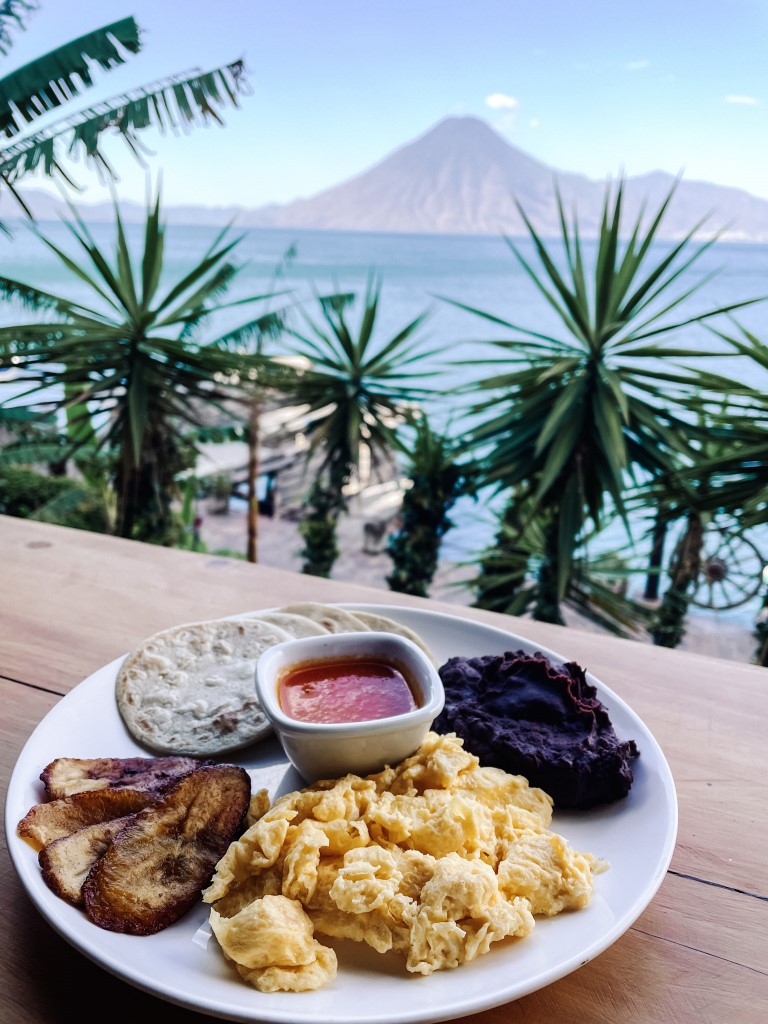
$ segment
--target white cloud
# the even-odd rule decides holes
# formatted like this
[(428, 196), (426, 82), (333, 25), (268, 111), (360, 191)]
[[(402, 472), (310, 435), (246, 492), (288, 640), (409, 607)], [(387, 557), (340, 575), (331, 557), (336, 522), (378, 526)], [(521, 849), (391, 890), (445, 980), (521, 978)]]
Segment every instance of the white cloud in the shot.
[(626, 64), (626, 69), (630, 71), (635, 71), (642, 70), (649, 67), (650, 63), (647, 59), (637, 60), (631, 61)]
[(756, 97), (745, 95), (738, 95), (730, 94), (724, 97), (725, 103), (753, 106), (757, 105), (758, 101)]
[(495, 93), (485, 97), (485, 104), (492, 109), (497, 110), (516, 110), (520, 105), (518, 100), (511, 96), (501, 93)]
[(539, 118), (534, 118), (529, 121), (529, 123), (530, 127), (535, 129), (539, 127), (541, 122)]

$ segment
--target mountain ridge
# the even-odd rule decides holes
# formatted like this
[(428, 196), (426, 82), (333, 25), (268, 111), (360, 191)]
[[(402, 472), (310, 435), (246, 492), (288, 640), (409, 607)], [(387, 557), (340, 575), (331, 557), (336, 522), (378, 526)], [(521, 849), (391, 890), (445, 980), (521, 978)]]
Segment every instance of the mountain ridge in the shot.
[[(569, 212), (575, 208), (583, 238), (595, 237), (599, 230), (607, 180), (596, 180), (579, 173), (553, 168), (508, 142), (480, 118), (450, 116), (389, 153), (359, 173), (313, 195), (282, 204), (273, 203), (257, 207), (226, 205), (186, 205), (164, 207), (167, 222), (218, 227), (234, 219), (239, 228), (258, 227), (396, 233), (525, 236), (526, 227), (515, 202), (516, 198), (539, 233), (548, 237), (561, 233), (555, 183)], [(768, 242), (768, 201), (742, 190), (656, 170), (624, 178), (625, 225), (639, 217), (645, 203), (653, 214), (675, 184), (676, 189), (657, 236), (661, 239), (679, 239), (703, 220), (699, 237), (711, 237), (717, 230), (724, 241)], [(23, 195), (39, 219), (60, 215), (66, 205), (44, 191), (26, 189)], [(89, 221), (111, 221), (113, 209), (109, 203), (77, 204)], [(144, 219), (141, 203), (120, 203), (125, 221)], [(9, 217), (7, 205), (0, 216)]]

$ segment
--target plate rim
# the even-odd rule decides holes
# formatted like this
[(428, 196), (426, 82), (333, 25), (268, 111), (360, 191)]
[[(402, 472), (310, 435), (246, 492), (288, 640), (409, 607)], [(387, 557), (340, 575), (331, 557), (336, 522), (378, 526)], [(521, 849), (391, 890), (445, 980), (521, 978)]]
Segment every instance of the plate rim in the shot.
[[(453, 1000), (450, 1008), (435, 1013), (430, 1010), (367, 1015), (358, 1013), (354, 1020), (360, 1024), (433, 1024), (488, 1010), (516, 1000), (548, 986), (590, 962), (616, 942), (634, 923), (654, 898), (668, 870), (677, 842), (679, 810), (674, 778), (662, 748), (649, 728), (628, 703), (598, 677), (585, 669), (587, 681), (597, 688), (600, 697), (639, 725), (644, 734), (643, 742), (652, 744), (655, 759), (666, 782), (664, 790), (668, 815), (662, 855), (629, 909), (610, 927), (588, 944), (529, 983), (524, 982), (501, 987), (481, 999)], [(259, 1024), (305, 1024), (318, 1018), (312, 1013), (296, 1013), (294, 1008), (286, 1013), (275, 1013), (273, 1006), (260, 1013), (244, 1015), (229, 1008), (171, 992), (151, 980), (145, 980), (111, 958), (92, 949), (70, 933), (57, 918), (55, 907), (61, 900), (48, 890), (41, 894), (28, 886), (20, 860), (23, 848), (30, 848), (16, 834), (17, 819), (11, 817), (9, 796), (18, 784), (17, 775), (24, 755), (51, 714), (81, 686), (98, 676), (116, 673), (129, 651), (91, 672), (61, 697), (36, 725), (22, 747), (9, 777), (6, 796), (5, 831), (9, 856), (23, 888), (37, 910), (54, 931), (81, 954), (120, 980), (150, 995), (181, 1007), (222, 1019)], [(403, 604), (354, 601), (320, 603), (348, 609), (369, 611), (398, 620), (398, 612), (445, 627), (456, 621), (492, 635), (499, 643), (508, 644), (511, 651), (518, 644), (527, 649), (534, 648), (556, 662), (572, 661), (559, 652), (521, 635), (475, 618), (467, 618), (441, 610), (429, 609)], [(222, 619), (237, 619), (276, 610), (280, 605), (218, 617)], [(323, 1024), (350, 1024), (350, 1016), (332, 1014), (323, 1016)], [(189, 624), (212, 619), (187, 620)], [(241, 751), (233, 751), (235, 759)]]

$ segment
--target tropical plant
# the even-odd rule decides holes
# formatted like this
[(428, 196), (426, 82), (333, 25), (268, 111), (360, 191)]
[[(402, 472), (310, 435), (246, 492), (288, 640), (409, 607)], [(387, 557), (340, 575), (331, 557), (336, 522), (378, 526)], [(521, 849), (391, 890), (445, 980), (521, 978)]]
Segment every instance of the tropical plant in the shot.
[[(513, 493), (499, 514), (494, 541), (480, 556), (478, 574), (466, 583), (475, 593), (474, 606), (517, 616), (525, 615), (541, 605), (541, 580), (555, 568), (546, 565), (549, 530), (548, 513), (541, 511), (531, 514), (531, 496), (521, 502)], [(563, 609), (569, 609), (608, 632), (624, 637), (636, 637), (642, 634), (651, 622), (651, 612), (627, 594), (628, 581), (640, 570), (625, 554), (604, 547), (597, 551), (596, 536), (588, 536), (575, 550), (566, 592), (552, 612), (564, 626)]]
[[(738, 382), (678, 361), (702, 356), (701, 347), (674, 345), (664, 341), (671, 333), (702, 322), (758, 299), (681, 315), (681, 306), (710, 279), (706, 276), (686, 285), (683, 277), (717, 239), (694, 242), (701, 224), (662, 251), (651, 251), (675, 189), (647, 222), (642, 212), (622, 242), (623, 181), (606, 190), (600, 229), (590, 272), (575, 212), (570, 223), (558, 192), (564, 271), (518, 203), (540, 266), (537, 272), (513, 240), (506, 241), (522, 270), (559, 320), (561, 332), (525, 327), (456, 301), (452, 303), (516, 335), (491, 342), (502, 354), (482, 361), (492, 367), (492, 374), (469, 385), (468, 390), (482, 394), (468, 411), (474, 422), (467, 439), (481, 466), (481, 482), (497, 489), (510, 489), (530, 505), (530, 515), (543, 514), (545, 556), (541, 563), (534, 618), (561, 622), (559, 607), (572, 577), (575, 552), (589, 529), (599, 529), (607, 512), (625, 515), (624, 492), (629, 483), (655, 477), (692, 458), (691, 438), (699, 435), (693, 412), (708, 395), (715, 400), (744, 390)], [(461, 365), (477, 365), (481, 360), (475, 356)]]
[(426, 597), (436, 571), (443, 537), (454, 526), (448, 514), (460, 496), (471, 492), (472, 468), (468, 462), (461, 462), (457, 455), (457, 443), (447, 435), (433, 430), (427, 416), (423, 414), (415, 418), (413, 430), (401, 441), (403, 451), (409, 453), (405, 472), (411, 483), (403, 495), (398, 528), (389, 538), (387, 549), (393, 564), (393, 570), (385, 579), (393, 591)]
[(24, 466), (15, 466), (4, 459), (0, 465), (0, 514), (40, 520), (74, 528), (84, 529), (94, 532), (107, 532), (109, 528), (108, 514), (98, 493), (93, 491), (86, 485), (67, 477), (46, 475)]
[(646, 637), (652, 621), (652, 612), (644, 605), (635, 600), (628, 592), (630, 581), (638, 573), (638, 564), (622, 550), (605, 550), (592, 552), (586, 547), (576, 553), (573, 571), (566, 596), (566, 604), (585, 619), (618, 636), (631, 638)]
[[(706, 510), (725, 509), (737, 515), (744, 528), (764, 524), (768, 518), (768, 447), (765, 440), (768, 429), (768, 393), (764, 387), (744, 389), (743, 394), (723, 408), (713, 408), (709, 413), (707, 435), (710, 440), (717, 440), (717, 445), (705, 443), (695, 465), (682, 471), (680, 477), (689, 487), (695, 486), (698, 478), (705, 477), (707, 481)], [(768, 345), (752, 332), (735, 322), (733, 331), (712, 330), (713, 334), (743, 358), (749, 368), (749, 379), (768, 376)]]
[[(119, 135), (138, 158), (142, 155), (141, 133), (152, 126), (164, 132), (190, 128), (198, 124), (222, 123), (221, 112), (226, 105), (237, 105), (246, 88), (245, 68), (241, 59), (205, 72), (199, 70), (178, 74), (78, 110), (70, 110), (74, 99), (94, 84), (93, 69), (96, 65), (106, 72), (125, 63), (142, 49), (140, 30), (134, 18), (129, 16), (85, 34), (0, 78), (0, 135), (5, 139), (0, 146), (0, 189), (8, 188), (28, 215), (32, 215), (17, 187), (26, 175), (36, 170), (73, 185), (64, 158), (83, 155), (108, 177), (115, 177), (102, 141), (108, 134)], [(13, 43), (15, 30), (24, 29), (28, 16), (40, 7), (34, 0), (2, 0), (0, 7), (0, 55), (6, 57)], [(64, 119), (37, 130), (33, 126), (37, 119), (60, 107), (67, 111)]]
[(323, 577), (329, 577), (340, 552), (337, 537), (337, 527), (341, 506), (338, 491), (331, 486), (315, 478), (306, 496), (304, 503), (304, 511), (299, 522), (299, 531), (304, 543), (301, 553), (303, 573)]
[(497, 514), (497, 522), (493, 542), (479, 554), (477, 576), (467, 581), (467, 585), (474, 593), (473, 606), (513, 615), (521, 615), (529, 610), (535, 595), (535, 569), (537, 557), (544, 548), (544, 533), (540, 516), (532, 515), (530, 497), (521, 497), (521, 488), (516, 488), (509, 494), (503, 507)]
[(36, 236), (93, 295), (93, 307), (0, 276), (0, 293), (43, 315), (38, 321), (0, 328), (0, 368), (11, 365), (21, 367), (28, 386), (22, 398), (44, 415), (79, 406), (80, 419), (70, 424), (69, 443), (72, 454), (93, 443), (90, 430), (75, 431), (72, 426), (93, 422), (100, 448), (112, 456), (112, 481), (116, 496), (116, 533), (126, 537), (171, 544), (177, 531), (171, 507), (178, 496), (176, 478), (195, 461), (194, 430), (215, 412), (225, 419), (235, 416), (231, 402), (245, 396), (245, 382), (285, 376), (286, 370), (233, 350), (239, 334), (251, 330), (250, 322), (206, 342), (203, 329), (215, 314), (266, 298), (256, 295), (228, 302), (223, 298), (240, 269), (231, 259), (239, 239), (229, 240), (225, 228), (178, 282), (164, 281), (164, 234), (159, 195), (147, 205), (141, 254), (138, 260), (131, 254), (118, 207), (115, 201), (115, 251), (112, 259), (99, 248), (73, 206), (74, 220), (66, 223), (77, 247), (71, 256), (33, 226)]
[(190, 473), (186, 478), (181, 489), (181, 500), (179, 518), (182, 529), (181, 535), (174, 546), (181, 549), (201, 553), (206, 552), (207, 548), (200, 536), (199, 526), (201, 521), (197, 510), (197, 501), (199, 486), (199, 482), (194, 473)]
[[(665, 646), (676, 647), (685, 636), (685, 617), (699, 587), (708, 582), (711, 588), (722, 571), (722, 582), (728, 579), (729, 597), (731, 601), (746, 581), (737, 581), (742, 563), (724, 535), (723, 519), (732, 522), (739, 534), (765, 521), (765, 510), (768, 505), (768, 480), (766, 476), (765, 429), (768, 424), (768, 405), (764, 393), (744, 386), (742, 394), (732, 394), (720, 405), (704, 402), (698, 410), (698, 435), (692, 439), (693, 457), (689, 465), (682, 465), (673, 473), (658, 476), (650, 485), (639, 489), (629, 499), (636, 507), (656, 509), (651, 555), (653, 563), (648, 582), (654, 572), (658, 585), (666, 578), (667, 585), (651, 628), (654, 643)], [(664, 533), (674, 525), (679, 527), (679, 536), (665, 573), (660, 572)], [(706, 557), (705, 541), (709, 533), (718, 538), (727, 562), (718, 555)], [(739, 354), (749, 357), (750, 349), (743, 345)], [(756, 593), (760, 581), (755, 577), (752, 582)]]
[(435, 353), (424, 350), (414, 336), (425, 320), (426, 313), (414, 318), (385, 342), (374, 342), (381, 288), (380, 282), (371, 274), (368, 281), (357, 326), (350, 325), (346, 310), (355, 297), (349, 293), (316, 297), (320, 315), (315, 321), (301, 308), (302, 330), (290, 325), (287, 329), (293, 340), (293, 351), (308, 361), (307, 367), (298, 371), (292, 394), (310, 417), (306, 430), (310, 442), (307, 454), (315, 476), (299, 526), (304, 542), (302, 572), (328, 577), (337, 556), (336, 530), (338, 519), (347, 506), (345, 491), (359, 465), (363, 447), (369, 453), (373, 474), (378, 473), (397, 447), (397, 428), (410, 414), (412, 405), (430, 393), (413, 382), (431, 374), (415, 368)]
[[(730, 409), (725, 426), (737, 440), (723, 451), (703, 462), (700, 469), (709, 474), (713, 502), (736, 513), (742, 527), (747, 528), (764, 525), (768, 519), (768, 453), (765, 440), (768, 427), (768, 397), (764, 389), (753, 391), (745, 399), (741, 415), (737, 416)], [(768, 346), (750, 330), (735, 322), (733, 332), (717, 332), (719, 337), (752, 363), (757, 371), (764, 374), (768, 369)], [(765, 586), (755, 624), (756, 646), (754, 660), (757, 665), (768, 666), (768, 587)]]
[(48, 475), (59, 476), (66, 474), (66, 439), (61, 436), (54, 416), (41, 417), (39, 413), (23, 406), (4, 407), (0, 405), (0, 465), (26, 466), (38, 470), (47, 469)]

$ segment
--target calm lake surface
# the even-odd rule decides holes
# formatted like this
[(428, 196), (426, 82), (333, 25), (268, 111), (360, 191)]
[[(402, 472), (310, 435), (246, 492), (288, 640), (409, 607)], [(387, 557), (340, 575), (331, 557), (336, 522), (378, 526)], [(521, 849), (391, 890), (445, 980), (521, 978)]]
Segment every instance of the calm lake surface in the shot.
[[(372, 271), (380, 277), (382, 286), (376, 338), (384, 342), (414, 318), (429, 310), (428, 318), (417, 336), (424, 350), (440, 350), (428, 364), (434, 375), (428, 383), (438, 394), (427, 404), (436, 424), (459, 436), (467, 426), (467, 399), (457, 399), (452, 388), (492, 373), (481, 361), (495, 354), (486, 341), (512, 334), (451, 305), (446, 299), (479, 308), (526, 328), (561, 333), (555, 314), (524, 272), (503, 238), (249, 229), (239, 232), (234, 226), (230, 237), (241, 237), (233, 258), (243, 266), (229, 297), (239, 299), (281, 290), (287, 294), (224, 313), (210, 328), (211, 338), (261, 313), (293, 301), (303, 303), (308, 312), (315, 313), (314, 292), (347, 291), (362, 293)], [(671, 317), (676, 320), (706, 309), (768, 295), (768, 246), (718, 243), (710, 248), (681, 278), (680, 293), (703, 281), (700, 290)], [(0, 237), (0, 274), (92, 305), (88, 288), (60, 265), (55, 256), (21, 224), (10, 241)], [(460, 561), (472, 556), (492, 537), (494, 502), (481, 495), (481, 501), (464, 500), (454, 512), (455, 529), (444, 538), (444, 557)], [(171, 225), (166, 232), (166, 281), (176, 281), (206, 252), (218, 229)], [(700, 365), (768, 389), (768, 375), (737, 355), (701, 359)], [(703, 353), (723, 350), (721, 342), (703, 327), (690, 327), (668, 334), (669, 346), (688, 345)], [(762, 302), (735, 313), (738, 322), (768, 343), (768, 302)], [(42, 232), (86, 267), (63, 223), (41, 223)], [(110, 225), (94, 224), (90, 227), (96, 242), (110, 250), (114, 234)], [(143, 233), (139, 225), (125, 226), (134, 252), (140, 253)], [(526, 240), (514, 240), (526, 258), (536, 267), (532, 245)], [(624, 530), (609, 533), (608, 542), (626, 547)], [(25, 316), (0, 308), (0, 323)], [(585, 242), (585, 264), (589, 266), (595, 243)], [(739, 614), (754, 618), (755, 602), (740, 609)], [(8, 394), (14, 383), (0, 380), (0, 397)], [(661, 244), (651, 253), (651, 262), (669, 249)], [(722, 317), (717, 326), (734, 331), (735, 327)], [(759, 544), (768, 559), (768, 535)], [(551, 252), (559, 254), (558, 242), (552, 242)], [(296, 254), (285, 263), (289, 249)], [(349, 317), (356, 323), (356, 308)]]

